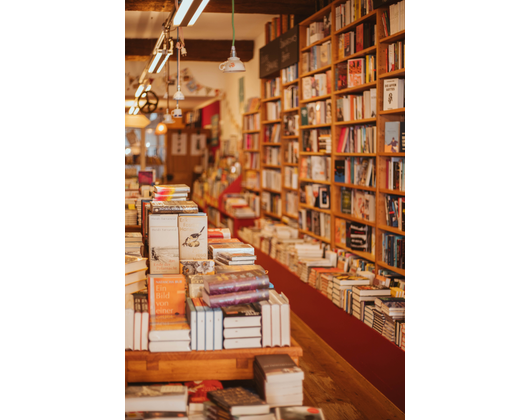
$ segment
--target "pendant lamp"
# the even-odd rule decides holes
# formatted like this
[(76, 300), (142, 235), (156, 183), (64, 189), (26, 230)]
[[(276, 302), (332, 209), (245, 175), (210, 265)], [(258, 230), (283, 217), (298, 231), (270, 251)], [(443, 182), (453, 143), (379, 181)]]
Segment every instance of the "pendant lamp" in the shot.
[(230, 56), (227, 61), (224, 62), (219, 65), (219, 69), (225, 73), (243, 72), (245, 71), (245, 67), (242, 61), (238, 58), (236, 54), (235, 43), (235, 38), (234, 15), (234, 0), (232, 0), (232, 26), (233, 36), (232, 45), (230, 53)]

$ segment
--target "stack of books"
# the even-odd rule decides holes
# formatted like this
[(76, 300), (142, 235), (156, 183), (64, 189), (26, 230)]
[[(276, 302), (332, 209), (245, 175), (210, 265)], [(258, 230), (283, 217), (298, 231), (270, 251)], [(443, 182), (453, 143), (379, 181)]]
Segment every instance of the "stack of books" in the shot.
[(125, 295), (125, 350), (148, 350), (148, 329), (149, 323), (148, 302), (147, 293), (143, 292), (138, 292)]
[(225, 349), (246, 348), (254, 348), (261, 347), (262, 332), (261, 323), (262, 317), (260, 304), (253, 303), (252, 304), (234, 305), (221, 308), (223, 315), (223, 344)]
[(229, 388), (207, 392), (207, 396), (210, 401), (204, 402), (204, 414), (206, 418), (213, 420), (221, 419), (223, 420), (236, 418), (239, 420), (275, 420), (275, 413), (271, 411), (270, 406), (257, 395), (242, 387)]
[(283, 354), (275, 355), (260, 355), (256, 356), (253, 364), (254, 376), (259, 395), (264, 400), (272, 407), (302, 405), (303, 401), (303, 386), (304, 372), (294, 362), (289, 355)]
[[(362, 285), (360, 286), (352, 286), (352, 313), (356, 318), (361, 319), (361, 315), (364, 311), (364, 302), (374, 302), (378, 297), (383, 296), (390, 296), (390, 288), (381, 288), (371, 285)], [(381, 326), (381, 332), (382, 330), (382, 324)], [(374, 314), (375, 317), (375, 311)]]
[[(133, 386), (129, 386), (125, 388), (125, 410), (126, 414), (125, 418), (134, 418), (153, 419), (157, 418), (176, 419), (187, 419), (187, 404), (188, 394), (186, 386), (176, 384), (171, 386), (165, 385)], [(134, 412), (141, 412), (142, 417), (138, 417)]]
[(175, 184), (173, 185), (155, 185), (153, 189), (153, 201), (186, 201), (190, 190), (189, 186), (182, 184)]
[(126, 226), (130, 226), (137, 225), (137, 210), (135, 209), (125, 209), (125, 224)]
[(140, 232), (125, 232), (125, 253), (141, 255), (142, 249), (143, 248), (142, 235)]
[(192, 381), (184, 383), (188, 390), (188, 415), (190, 418), (204, 420), (203, 409), (204, 411), (204, 403), (208, 401), (207, 392), (224, 388), (221, 382), (216, 380), (204, 380), (202, 381)]
[(223, 314), (220, 308), (211, 308), (206, 304), (202, 298), (186, 298), (186, 311), (190, 326), (191, 350), (205, 350), (210, 351), (223, 349)]
[(254, 255), (254, 246), (240, 242), (230, 241), (232, 242), (219, 242), (215, 243), (209, 240), (208, 248), (209, 258), (215, 260), (218, 254), (223, 253), (242, 253), (247, 254)]
[[(353, 274), (345, 273), (338, 274), (334, 274), (332, 278), (332, 300), (334, 304), (344, 309), (346, 305), (347, 299), (344, 297), (350, 295), (344, 291), (348, 290), (352, 290), (352, 286), (363, 285), (370, 285), (370, 280), (361, 276)], [(348, 301), (348, 308), (350, 306)], [(360, 318), (359, 316), (356, 318)]]
[(185, 277), (180, 274), (149, 274), (148, 278), (149, 300), (149, 349), (151, 352), (174, 351), (190, 351), (190, 328), (185, 311)]
[(246, 253), (242, 253), (220, 252), (214, 261), (219, 265), (226, 265), (230, 266), (239, 265), (253, 265), (257, 257), (254, 255)]
[(147, 259), (139, 256), (125, 254), (125, 293), (128, 294), (136, 292), (147, 288), (146, 281)]
[(204, 288), (202, 297), (208, 306), (212, 308), (257, 302), (261, 300), (268, 300), (269, 296), (269, 277), (260, 270), (249, 270), (229, 273), (217, 274), (203, 277)]

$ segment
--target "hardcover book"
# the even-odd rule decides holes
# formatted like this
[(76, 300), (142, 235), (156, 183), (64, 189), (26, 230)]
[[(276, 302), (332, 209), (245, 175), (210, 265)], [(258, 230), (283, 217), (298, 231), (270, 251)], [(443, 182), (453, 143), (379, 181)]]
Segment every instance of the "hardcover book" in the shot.
[(185, 301), (186, 297), (185, 290), (185, 277), (182, 275), (154, 275), (150, 274), (148, 278), (149, 298), (149, 313), (151, 316), (160, 315), (177, 315), (185, 313)]
[(142, 411), (170, 411), (187, 412), (187, 387), (179, 385), (150, 385), (148, 386), (127, 386), (125, 389), (125, 412)]
[(154, 188), (154, 192), (157, 193), (163, 194), (184, 193), (190, 193), (190, 187), (184, 184), (175, 184), (173, 185), (155, 185)]
[(231, 237), (231, 233), (229, 229), (227, 228), (210, 228), (209, 227), (207, 237), (208, 235), (208, 239), (218, 238), (225, 239), (230, 239)]
[(178, 214), (149, 214), (149, 251), (150, 273), (152, 274), (179, 273), (179, 246), (178, 223)]
[(289, 355), (285, 354), (276, 354), (272, 355), (259, 355), (255, 356), (255, 368), (257, 368), (268, 383), (278, 383), (302, 380), (304, 379), (304, 373), (302, 369), (296, 365)]
[(269, 278), (267, 274), (263, 274), (260, 270), (252, 270), (233, 273), (217, 274), (203, 277), (204, 288), (210, 296), (244, 291), (248, 290), (265, 289), (269, 288)]
[(361, 85), (365, 83), (365, 62), (364, 58), (359, 58), (357, 59), (352, 59), (348, 60), (348, 87), (353, 87)]
[(185, 213), (198, 213), (198, 208), (197, 204), (192, 201), (151, 201), (151, 210), (153, 214), (162, 214)]
[(233, 328), (256, 327), (261, 326), (261, 306), (257, 303), (246, 304), (234, 305), (222, 307), (223, 317), (224, 319), (223, 324), (224, 328)]
[(179, 215), (179, 219), (178, 223), (179, 227), (180, 249), (180, 253), (179, 258), (185, 260), (208, 260), (207, 216), (202, 214), (197, 215)]
[(216, 257), (218, 253), (225, 252), (230, 252), (245, 253), (254, 254), (254, 248), (250, 245), (239, 242), (240, 243), (235, 243), (213, 244), (209, 244), (209, 250), (211, 253), (211, 257)]
[(386, 121), (385, 124), (385, 153), (399, 153), (400, 129), (400, 121)]
[(186, 314), (181, 314), (179, 315), (161, 315), (151, 316), (149, 322), (149, 341), (190, 341), (190, 326), (188, 322)]
[(336, 90), (339, 90), (344, 89), (348, 87), (347, 76), (348, 69), (347, 68), (347, 63), (345, 62), (340, 62), (342, 63), (337, 63), (335, 67), (336, 75), (335, 81), (336, 85)]
[(333, 163), (335, 164), (334, 173), (334, 178), (335, 182), (342, 183), (346, 182), (345, 181), (345, 160), (343, 159), (338, 159)]
[(212, 308), (228, 306), (249, 303), (259, 302), (261, 300), (269, 300), (269, 289), (258, 289), (256, 290), (250, 290), (232, 293), (213, 295), (210, 296), (205, 290), (203, 293), (203, 298), (206, 304)]
[(240, 415), (265, 414), (269, 413), (269, 405), (259, 398), (257, 395), (242, 387), (236, 387), (225, 389), (207, 392), (207, 398), (222, 408), (230, 412), (233, 416)]
[(350, 214), (352, 213), (351, 208), (352, 210), (351, 195), (351, 191), (343, 187), (341, 189), (341, 212), (345, 214)]

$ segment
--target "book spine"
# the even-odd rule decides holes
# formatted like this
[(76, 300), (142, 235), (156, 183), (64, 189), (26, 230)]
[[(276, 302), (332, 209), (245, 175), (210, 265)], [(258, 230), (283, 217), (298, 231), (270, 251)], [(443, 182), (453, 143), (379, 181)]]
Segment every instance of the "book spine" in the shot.
[(184, 206), (153, 206), (152, 211), (153, 214), (159, 214), (182, 213), (186, 213), (190, 214), (199, 212), (198, 211), (198, 207), (196, 206), (182, 207)]
[(214, 295), (209, 297), (209, 305), (211, 308), (244, 304), (258, 302), (262, 300), (268, 300), (269, 296), (269, 289), (259, 289), (261, 290), (243, 291), (244, 292), (229, 293), (221, 295)]
[(206, 282), (205, 287), (210, 295), (216, 295), (230, 293), (234, 293), (244, 291), (268, 288), (269, 286), (269, 280), (268, 276), (262, 276), (249, 279), (243, 279), (232, 281), (222, 281)]

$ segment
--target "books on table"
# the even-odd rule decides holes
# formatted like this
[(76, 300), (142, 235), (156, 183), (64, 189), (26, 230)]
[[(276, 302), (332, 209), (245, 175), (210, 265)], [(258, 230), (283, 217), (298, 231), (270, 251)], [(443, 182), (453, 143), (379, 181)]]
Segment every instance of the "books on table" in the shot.
[(223, 314), (223, 347), (227, 349), (240, 348), (252, 348), (261, 347), (261, 306), (255, 303), (249, 304), (237, 305), (222, 307), (221, 310)]
[(215, 405), (233, 416), (268, 414), (270, 410), (269, 405), (255, 394), (242, 387), (236, 387), (219, 390), (210, 391), (206, 394), (211, 403), (211, 405), (205, 403), (205, 411), (216, 409), (210, 406)]

